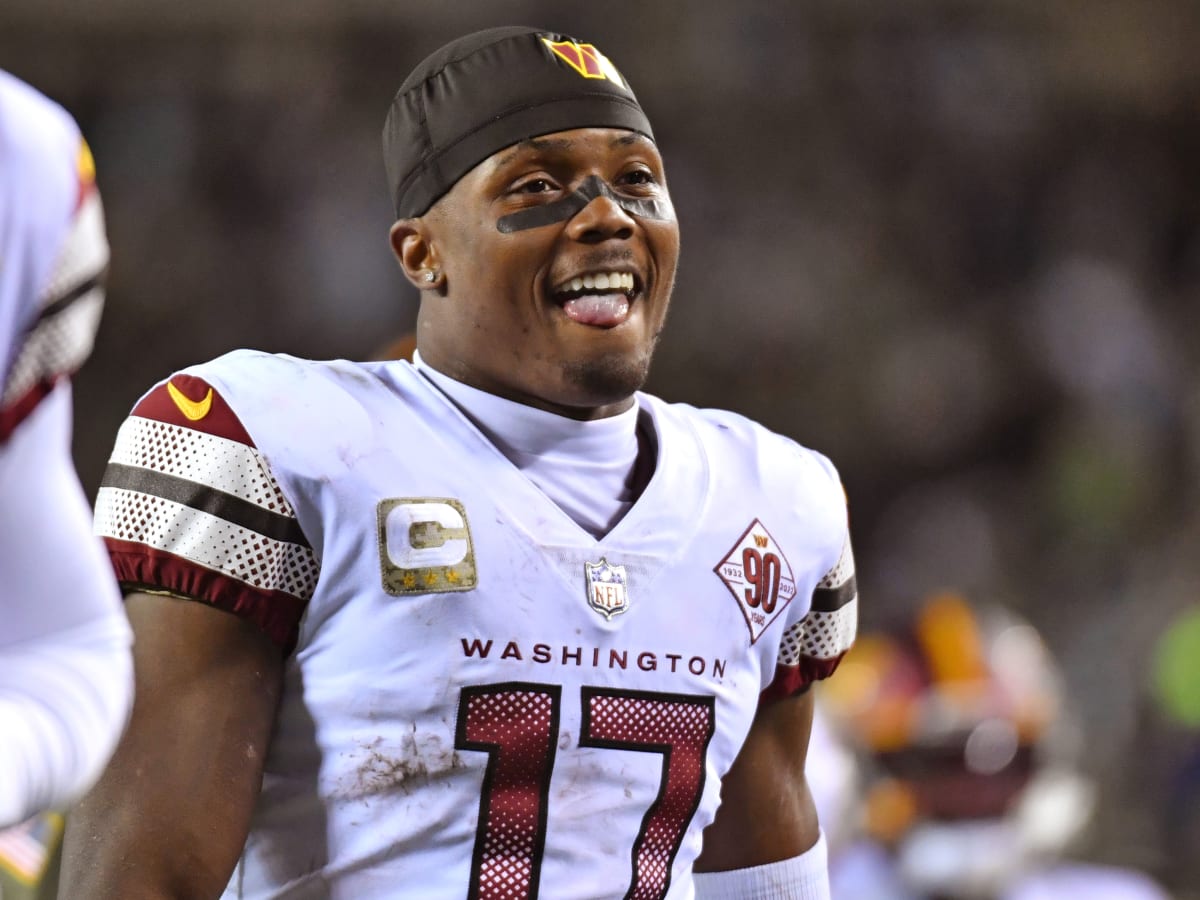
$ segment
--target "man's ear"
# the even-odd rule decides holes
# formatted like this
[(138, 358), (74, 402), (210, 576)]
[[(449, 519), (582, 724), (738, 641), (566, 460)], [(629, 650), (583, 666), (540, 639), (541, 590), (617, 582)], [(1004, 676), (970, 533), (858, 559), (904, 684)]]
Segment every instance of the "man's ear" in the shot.
[(439, 265), (437, 251), (427, 232), (425, 225), (420, 219), (401, 219), (394, 223), (389, 233), (389, 240), (394, 253), (405, 275), (412, 284), (420, 290), (439, 289), (444, 279)]

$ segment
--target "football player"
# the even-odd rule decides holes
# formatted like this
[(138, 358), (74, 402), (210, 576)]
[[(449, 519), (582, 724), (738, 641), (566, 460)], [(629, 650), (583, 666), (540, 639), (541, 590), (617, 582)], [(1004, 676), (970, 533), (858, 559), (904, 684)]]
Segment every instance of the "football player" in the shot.
[(0, 73), (0, 643), (0, 825), (12, 825), (48, 808), (67, 806), (90, 786), (115, 746), (128, 714), (132, 696), (131, 637), (115, 580), (91, 527), (91, 513), (74, 468), (70, 445), (72, 411), (69, 377), (89, 355), (101, 310), (108, 249), (91, 157), (73, 119), (65, 110), (13, 76)]
[(958, 592), (944, 591), (925, 597), (911, 617), (863, 634), (845, 660), (843, 676), (832, 681), (821, 697), (823, 721), (860, 759), (859, 788), (850, 805), (858, 807), (830, 856), (831, 880), (836, 896), (865, 900), (1051, 900), (1076, 897), (1091, 900), (1167, 900), (1167, 893), (1142, 871), (1070, 859), (1088, 825), (1095, 802), (1095, 786), (1079, 767), (1079, 738), (1059, 668), (1037, 630), (1009, 609), (995, 604), (971, 603)]
[(384, 127), (384, 152), (396, 215), (390, 241), (406, 277), (422, 291), (414, 361), (315, 362), (243, 350), (173, 375), (146, 393), (121, 429), (98, 500), (96, 521), (124, 586), (137, 640), (138, 710), (111, 768), (68, 823), (64, 891), (71, 897), (311, 897), (368, 898), (828, 897), (824, 844), (804, 774), (813, 682), (831, 673), (856, 633), (857, 598), (843, 487), (826, 457), (731, 413), (668, 403), (640, 391), (671, 298), (680, 234), (650, 122), (620, 72), (595, 46), (561, 35), (512, 26), (463, 36), (422, 61), (398, 91)]

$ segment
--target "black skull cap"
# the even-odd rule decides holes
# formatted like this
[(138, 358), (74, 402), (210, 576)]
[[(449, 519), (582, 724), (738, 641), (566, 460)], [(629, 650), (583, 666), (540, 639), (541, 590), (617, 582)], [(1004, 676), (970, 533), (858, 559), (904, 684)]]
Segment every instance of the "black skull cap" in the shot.
[(620, 72), (595, 46), (558, 33), (521, 26), (507, 26), (475, 32), (448, 43), (421, 62), (402, 84), (392, 103), (383, 130), (384, 161), (397, 219), (422, 215), (465, 174), (492, 154), (529, 138), (574, 128), (603, 127), (634, 131), (654, 140), (649, 121)]

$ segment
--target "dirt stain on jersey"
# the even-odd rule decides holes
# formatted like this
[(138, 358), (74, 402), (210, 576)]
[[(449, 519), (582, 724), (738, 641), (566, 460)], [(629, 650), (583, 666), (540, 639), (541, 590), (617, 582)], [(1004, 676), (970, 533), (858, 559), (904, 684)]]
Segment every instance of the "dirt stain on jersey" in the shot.
[(457, 750), (443, 742), (438, 734), (419, 734), (414, 724), (412, 731), (404, 736), (398, 744), (388, 742), (380, 736), (360, 745), (355, 754), (361, 760), (340, 792), (343, 796), (364, 798), (399, 790), (407, 796), (413, 791), (466, 766)]

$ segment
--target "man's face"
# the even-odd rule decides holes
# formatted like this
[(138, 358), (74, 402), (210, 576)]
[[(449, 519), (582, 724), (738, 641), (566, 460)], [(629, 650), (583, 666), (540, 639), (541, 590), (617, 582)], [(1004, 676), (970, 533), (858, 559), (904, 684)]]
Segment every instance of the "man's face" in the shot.
[(470, 171), (418, 222), (427, 244), (427, 265), (440, 271), (441, 291), (425, 294), (418, 323), (419, 350), (427, 363), (459, 380), (503, 397), (581, 419), (610, 415), (628, 407), (630, 395), (643, 384), (667, 312), (679, 254), (678, 225), (669, 200), (661, 157), (650, 139), (620, 129), (586, 128), (546, 135), (500, 151)]

